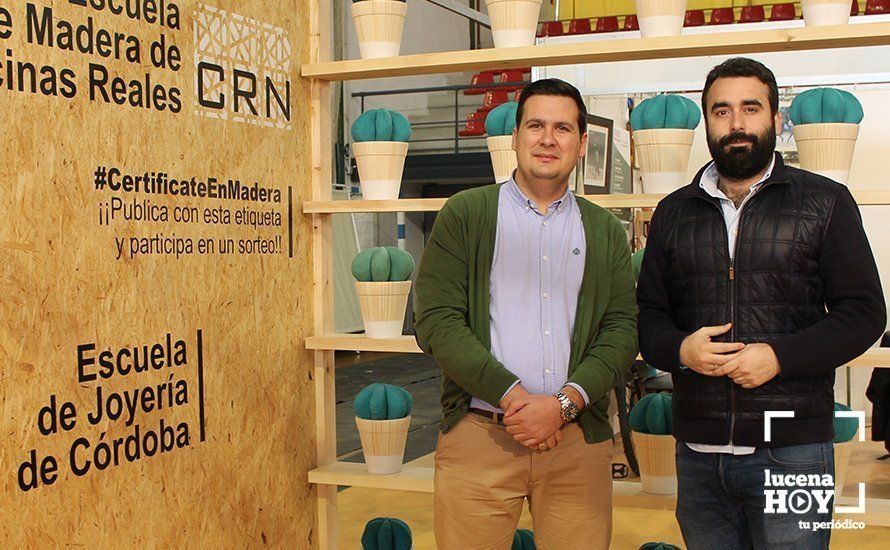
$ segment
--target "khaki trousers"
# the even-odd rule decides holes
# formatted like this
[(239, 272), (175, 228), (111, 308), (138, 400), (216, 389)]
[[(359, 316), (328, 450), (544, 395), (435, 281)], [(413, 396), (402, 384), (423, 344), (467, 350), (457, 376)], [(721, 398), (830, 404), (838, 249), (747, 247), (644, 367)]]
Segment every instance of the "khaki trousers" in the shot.
[(607, 549), (610, 543), (612, 522), (611, 440), (592, 445), (586, 444), (579, 424), (566, 425), (562, 442), (550, 451), (531, 451), (515, 441), (502, 424), (469, 412), (449, 433), (440, 433), (435, 458), (434, 529), (438, 550), (509, 550), (521, 514), (524, 499), (528, 498), (537, 548), (542, 550)]

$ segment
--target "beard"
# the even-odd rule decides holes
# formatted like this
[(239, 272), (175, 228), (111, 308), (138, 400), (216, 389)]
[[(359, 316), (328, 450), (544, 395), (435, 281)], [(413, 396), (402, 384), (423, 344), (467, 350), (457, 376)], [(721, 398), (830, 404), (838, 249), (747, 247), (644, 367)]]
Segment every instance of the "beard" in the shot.
[[(735, 180), (743, 180), (755, 176), (767, 167), (774, 154), (776, 142), (776, 134), (770, 126), (764, 133), (759, 135), (740, 132), (735, 132), (718, 139), (714, 138), (710, 135), (707, 136), (708, 147), (720, 175)], [(731, 143), (736, 141), (746, 141), (750, 144), (750, 148), (744, 145), (726, 147)]]

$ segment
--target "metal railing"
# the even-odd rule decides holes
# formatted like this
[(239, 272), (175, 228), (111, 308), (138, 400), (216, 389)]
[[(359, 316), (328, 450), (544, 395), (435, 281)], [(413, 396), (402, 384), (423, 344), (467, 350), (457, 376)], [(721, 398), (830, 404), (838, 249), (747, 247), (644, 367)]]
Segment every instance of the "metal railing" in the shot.
[(409, 143), (453, 142), (453, 151), (456, 155), (460, 150), (460, 144), (463, 139), (469, 141), (482, 139), (486, 136), (469, 136), (463, 137), (459, 135), (460, 129), (466, 121), (461, 119), (459, 113), (461, 106), (459, 100), (462, 93), (467, 90), (495, 90), (501, 88), (515, 88), (519, 86), (523, 87), (529, 83), (527, 80), (517, 82), (501, 82), (489, 84), (440, 86), (370, 91), (366, 92), (352, 92), (351, 97), (360, 99), (361, 113), (365, 113), (365, 99), (371, 97), (439, 92), (450, 92), (454, 94), (453, 111), (453, 117), (447, 120), (412, 123), (412, 127), (453, 127), (453, 136), (446, 138), (411, 139)]

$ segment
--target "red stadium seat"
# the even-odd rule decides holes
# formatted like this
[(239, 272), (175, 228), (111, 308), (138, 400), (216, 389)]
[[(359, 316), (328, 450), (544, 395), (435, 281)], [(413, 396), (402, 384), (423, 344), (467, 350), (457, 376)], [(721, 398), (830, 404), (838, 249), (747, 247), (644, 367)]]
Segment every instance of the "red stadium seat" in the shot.
[(866, 4), (865, 15), (882, 14), (886, 13), (890, 13), (890, 0), (868, 0)]
[(563, 25), (561, 21), (547, 21), (542, 23), (541, 29), (537, 35), (539, 37), (545, 37), (560, 36), (564, 34), (564, 30)]
[[(471, 78), (470, 85), (483, 85), (494, 84), (494, 71), (484, 71), (474, 74)], [(464, 95), (483, 95), (487, 90), (487, 88), (476, 88), (474, 89), (468, 89), (463, 91)]]
[(699, 9), (695, 10), (687, 10), (685, 15), (684, 22), (684, 27), (694, 27), (701, 26), (705, 25), (705, 19), (704, 10)]
[(479, 110), (480, 111), (488, 112), (499, 105), (508, 101), (509, 100), (507, 92), (502, 90), (491, 90), (486, 92), (482, 105)]
[(470, 113), (465, 124), (465, 129), (458, 132), (459, 136), (463, 137), (480, 136), (485, 135), (485, 127), (484, 122), (488, 112), (475, 111), (477, 112)]
[(796, 16), (795, 5), (792, 3), (784, 3), (782, 4), (775, 4), (771, 7), (769, 20), (773, 21), (795, 20)]
[(616, 32), (619, 30), (618, 19), (616, 16), (606, 16), (604, 17), (599, 17), (597, 20), (595, 32), (597, 33)]
[(716, 8), (711, 11), (709, 25), (713, 25), (730, 24), (734, 22), (734, 12), (732, 8)]
[(636, 14), (632, 14), (625, 17), (623, 27), (624, 30), (627, 31), (639, 30), (639, 24), (638, 17)]
[(567, 34), (569, 35), (588, 34), (592, 32), (591, 28), (590, 19), (586, 18), (579, 19), (574, 19), (570, 21)]
[(748, 6), (742, 7), (739, 22), (742, 23), (761, 22), (765, 20), (765, 12), (762, 5), (758, 5), (756, 6)]

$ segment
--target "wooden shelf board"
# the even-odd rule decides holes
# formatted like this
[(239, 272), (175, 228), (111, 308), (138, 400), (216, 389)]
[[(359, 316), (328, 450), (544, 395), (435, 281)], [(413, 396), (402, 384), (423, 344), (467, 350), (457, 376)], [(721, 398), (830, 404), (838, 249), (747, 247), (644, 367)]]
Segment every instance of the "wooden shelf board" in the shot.
[(310, 336), (306, 338), (305, 343), (306, 349), (313, 350), (360, 351), (405, 353), (422, 353), (413, 336), (403, 336), (392, 339), (376, 339), (368, 338), (362, 334), (331, 334), (319, 336)]
[(890, 367), (890, 348), (880, 348), (874, 347), (869, 349), (866, 353), (848, 363), (848, 366), (861, 367)]
[(766, 52), (789, 51), (886, 45), (890, 44), (890, 22), (877, 22), (852, 25), (774, 29), (746, 32), (726, 32), (651, 38), (627, 38), (567, 44), (548, 44), (511, 48), (495, 48), (410, 55), (378, 59), (337, 61), (305, 64), (301, 67), (301, 77), (332, 81), (393, 77), (492, 69), (581, 64), (636, 60), (663, 59), (732, 54), (740, 55)]
[(890, 205), (890, 189), (872, 189), (868, 190), (850, 190), (857, 203), (862, 206)]
[[(361, 334), (329, 334), (331, 335), (311, 336), (305, 339), (305, 348), (311, 350), (362, 351), (405, 353), (422, 353), (413, 336), (407, 335), (392, 339), (374, 339), (368, 338)], [(881, 348), (873, 347), (859, 357), (848, 363), (848, 366), (857, 367), (890, 367), (890, 348)]]
[[(421, 466), (403, 465), (402, 470), (396, 474), (380, 475), (368, 473), (363, 463), (336, 462), (336, 463), (309, 471), (309, 482), (322, 485), (334, 485), (428, 493), (433, 493), (433, 479), (434, 469), (429, 466)], [(666, 510), (675, 510), (675, 495), (651, 495), (642, 492), (640, 483), (633, 481), (614, 481), (613, 486), (613, 505), (617, 507), (627, 507)]]
[[(433, 199), (360, 200), (307, 201), (303, 203), (303, 212), (307, 214), (325, 214), (371, 212), (414, 212), (437, 211), (445, 204), (446, 199), (437, 198)], [(665, 194), (613, 194), (611, 195), (585, 195), (586, 199), (605, 208), (632, 208), (655, 207)], [(859, 206), (890, 205), (890, 190), (854, 190), (852, 193)]]
[[(308, 481), (313, 484), (344, 486), (427, 493), (432, 493), (434, 489), (433, 479), (434, 469), (428, 460), (422, 459), (414, 462), (424, 465), (405, 464), (400, 472), (387, 475), (369, 474), (363, 463), (338, 462), (311, 470), (308, 474)], [(613, 484), (613, 507), (673, 511), (676, 507), (676, 495), (656, 495), (643, 492), (639, 481), (623, 481), (615, 480)], [(866, 499), (866, 514), (841, 515), (856, 521), (864, 521), (871, 526), (890, 526), (890, 501), (883, 499)], [(847, 506), (855, 506), (859, 503), (854, 495), (846, 495), (838, 498), (838, 503)]]
[(445, 204), (446, 199), (435, 198), (437, 199), (407, 199), (385, 200), (343, 200), (321, 201), (308, 201), (303, 203), (303, 212), (307, 214), (334, 213), (381, 212), (413, 212), (438, 211)]
[(312, 470), (308, 473), (310, 483), (325, 485), (336, 485), (430, 493), (433, 493), (433, 475), (434, 469), (430, 467), (403, 465), (401, 472), (386, 475), (372, 474), (367, 471), (364, 463), (335, 462), (335, 463)]
[[(336, 213), (375, 212), (398, 212), (439, 211), (447, 199), (435, 199), (362, 200), (308, 201), (303, 203), (303, 212), (307, 214)], [(606, 208), (655, 207), (665, 194), (613, 194), (611, 195), (584, 195), (587, 200)]]

